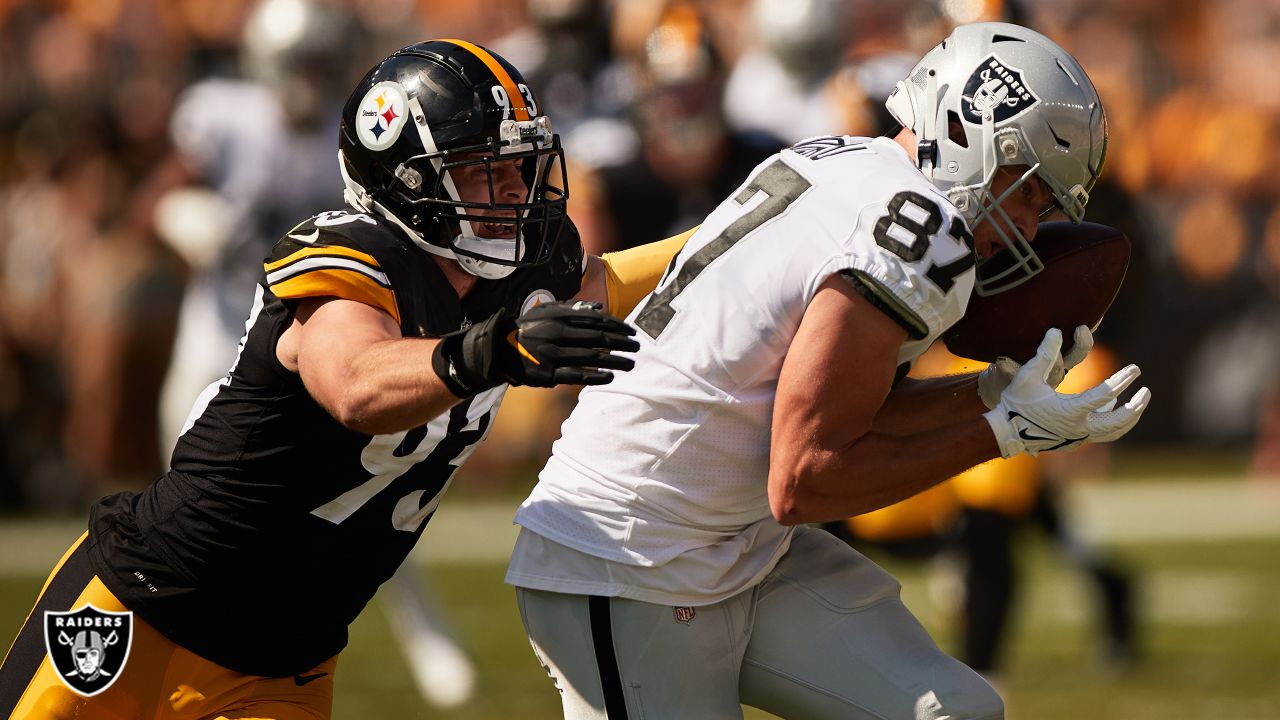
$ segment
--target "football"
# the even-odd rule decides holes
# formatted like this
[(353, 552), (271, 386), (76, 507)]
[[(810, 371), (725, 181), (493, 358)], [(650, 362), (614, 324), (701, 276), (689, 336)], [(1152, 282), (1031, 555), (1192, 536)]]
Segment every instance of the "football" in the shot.
[[(1116, 228), (1094, 223), (1073, 224), (1064, 221), (1041, 223), (1032, 246), (1044, 264), (1044, 269), (1028, 281), (1009, 290), (987, 297), (973, 295), (963, 318), (943, 335), (947, 350), (958, 356), (990, 363), (1000, 356), (1007, 356), (1024, 363), (1033, 357), (1048, 328), (1057, 327), (1063, 332), (1063, 354), (1070, 349), (1074, 328), (1080, 325), (1097, 326), (1115, 298), (1124, 280), (1131, 253), (1130, 240)], [(978, 268), (979, 275), (992, 275), (1010, 267), (1012, 259), (1002, 252)]]

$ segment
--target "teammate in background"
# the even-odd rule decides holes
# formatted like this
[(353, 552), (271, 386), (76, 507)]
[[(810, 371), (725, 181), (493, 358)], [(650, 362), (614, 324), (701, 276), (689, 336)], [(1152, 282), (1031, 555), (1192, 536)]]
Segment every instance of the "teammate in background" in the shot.
[(852, 104), (841, 83), (833, 80), (852, 36), (850, 5), (843, 0), (819, 0), (798, 4), (790, 0), (752, 0), (748, 4), (750, 27), (758, 41), (737, 58), (725, 82), (724, 111), (728, 125), (736, 131), (765, 132), (790, 144), (810, 137), (844, 131)]
[[(92, 509), (88, 531), (60, 561), (0, 669), (0, 716), (19, 718), (114, 716), (328, 718), (337, 656), (347, 642), (347, 626), (409, 553), (462, 462), (484, 437), (508, 385), (602, 384), (632, 363), (610, 351), (635, 349), (631, 329), (585, 300), (606, 301), (616, 314), (652, 287), (681, 240), (610, 259), (586, 258), (564, 210), (563, 159), (558, 138), (520, 73), (502, 58), (463, 40), (439, 40), (408, 46), (376, 65), (358, 85), (343, 109), (339, 156), (348, 207), (305, 219), (285, 235), (268, 256), (232, 371), (202, 393), (177, 444), (170, 470), (143, 491), (105, 497)], [(62, 666), (46, 654), (45, 612), (83, 612), (85, 622), (115, 622), (112, 612), (132, 613), (130, 648), (105, 686), (73, 692)]]
[(245, 22), (239, 59), (244, 78), (210, 77), (191, 85), (179, 96), (169, 124), (175, 153), (172, 164), (181, 181), (159, 205), (155, 223), (161, 236), (183, 256), (192, 272), (180, 310), (178, 331), (161, 398), (161, 447), (165, 457), (173, 449), (195, 397), (231, 365), (261, 271), (261, 262), (277, 239), (301, 219), (330, 208), (342, 192), (342, 180), (333, 173), (333, 138), (338, 134), (343, 91), (360, 78), (350, 65), (374, 62), (367, 37), (351, 10), (318, 0), (266, 0), (256, 3)]
[[(630, 248), (695, 226), (764, 159), (785, 146), (779, 139), (762, 132), (741, 132), (728, 127), (721, 98), (728, 69), (715, 45), (706, 19), (693, 3), (679, 0), (667, 4), (633, 61), (635, 92), (630, 104), (630, 127), (617, 133), (604, 133), (600, 123), (576, 133), (569, 151), (592, 168), (583, 182), (593, 189), (575, 211), (575, 217), (584, 217), (584, 241), (590, 249), (615, 250)], [(588, 237), (588, 228), (598, 230)]]
[[(1053, 330), (1027, 365), (935, 381), (899, 380), (911, 362), (964, 313), (971, 292), (996, 293), (1034, 275), (1039, 261), (1030, 247), (1039, 218), (1056, 209), (1078, 223), (1105, 156), (1106, 132), (1101, 103), (1079, 63), (1047, 38), (1017, 25), (986, 23), (961, 27), (925, 57), (887, 100), (902, 129), (888, 138), (813, 138), (767, 160), (701, 224), (657, 288), (629, 318), (640, 330), (636, 367), (603, 391), (585, 390), (535, 488), (515, 517), (521, 528), (509, 570), (532, 647), (559, 689), (567, 718), (740, 718), (742, 702), (788, 718), (1000, 718), (1002, 700), (978, 674), (942, 652), (901, 602), (896, 580), (829, 533), (804, 525), (848, 517), (897, 502), (984, 460), (1116, 440), (1136, 424), (1151, 395), (1143, 388), (1119, 409), (1114, 401), (1139, 375), (1131, 365), (1080, 396), (1055, 392), (1062, 375), (1061, 334)], [(975, 263), (999, 252), (1015, 254), (1016, 271), (975, 276)]]

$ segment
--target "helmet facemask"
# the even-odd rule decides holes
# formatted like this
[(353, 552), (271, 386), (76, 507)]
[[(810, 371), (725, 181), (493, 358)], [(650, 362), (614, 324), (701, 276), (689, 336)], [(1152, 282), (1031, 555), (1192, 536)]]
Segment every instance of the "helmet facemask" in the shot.
[[(429, 152), (408, 158), (395, 169), (395, 175), (408, 191), (401, 202), (438, 222), (439, 237), (463, 267), (474, 274), (491, 279), (503, 277), (516, 268), (544, 264), (552, 255), (566, 216), (568, 186), (563, 153), (559, 137), (551, 133), (549, 120), (544, 116), (527, 121), (504, 120), (500, 125), (498, 138), (484, 143)], [(501, 197), (494, 164), (516, 162), (526, 194), (517, 202)], [(467, 184), (475, 184), (480, 176), (480, 199), (465, 199), (458, 186), (465, 175)], [(424, 177), (435, 179), (426, 189)]]
[[(1053, 205), (1040, 213), (1041, 218), (1062, 208), (1062, 194), (1053, 188), (1052, 177), (1040, 174), (1042, 165), (1018, 128), (1008, 127), (996, 132), (991, 117), (983, 118), (981, 146), (983, 153), (982, 173), (978, 182), (965, 185), (954, 185), (946, 191), (949, 198), (965, 218), (972, 233), (985, 223), (990, 223), (1002, 250), (1013, 258), (1008, 266), (995, 275), (983, 275), (982, 266), (991, 258), (977, 258), (978, 272), (975, 282), (975, 293), (981, 296), (994, 295), (1017, 286), (1043, 270), (1043, 263), (1006, 210), (1005, 203), (1027, 183), (1039, 178), (1050, 190), (1054, 198)], [(997, 196), (992, 188), (1000, 168), (1026, 168)], [(1073, 205), (1077, 217), (1083, 217), (1083, 202)]]

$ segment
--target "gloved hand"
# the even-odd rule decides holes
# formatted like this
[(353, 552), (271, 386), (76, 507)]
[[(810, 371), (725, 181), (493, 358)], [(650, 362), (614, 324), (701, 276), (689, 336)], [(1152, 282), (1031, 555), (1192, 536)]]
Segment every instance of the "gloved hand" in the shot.
[(1082, 444), (1115, 440), (1127, 433), (1136, 423), (1149, 402), (1151, 395), (1147, 388), (1142, 388), (1123, 406), (1113, 410), (1117, 398), (1141, 373), (1136, 365), (1129, 365), (1091, 389), (1075, 395), (1057, 393), (1047, 382), (1061, 347), (1061, 332), (1053, 328), (1047, 333), (1034, 358), (1017, 371), (995, 407), (984, 415), (992, 427), (1003, 457), (1008, 458), (1024, 452), (1033, 456), (1042, 451), (1077, 447)]
[(545, 303), (513, 319), (503, 308), (486, 320), (465, 330), (447, 335), (437, 344), (433, 357), (433, 368), (455, 395), (466, 397), (503, 383), (544, 387), (562, 384), (597, 385), (611, 382), (613, 375), (609, 370), (629, 370), (635, 365), (632, 359), (610, 354), (615, 350), (636, 351), (640, 344), (629, 337), (635, 334), (635, 329), (604, 313), (600, 303), (579, 301)]
[[(994, 408), (999, 401), (1001, 394), (1022, 365), (1008, 356), (1002, 356), (979, 373), (978, 381), (978, 393), (988, 409)], [(1089, 327), (1082, 325), (1076, 328), (1073, 334), (1073, 348), (1066, 356), (1058, 355), (1055, 359), (1046, 383), (1056, 390), (1070, 370), (1083, 361), (1094, 345), (1092, 333)]]

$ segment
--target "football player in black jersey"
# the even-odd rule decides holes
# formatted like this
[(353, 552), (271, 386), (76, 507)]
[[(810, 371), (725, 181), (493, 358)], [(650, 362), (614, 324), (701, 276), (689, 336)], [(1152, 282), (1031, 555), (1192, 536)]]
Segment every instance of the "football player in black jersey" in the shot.
[[(232, 370), (199, 395), (165, 474), (143, 491), (105, 497), (92, 508), (88, 532), (61, 558), (0, 670), (0, 717), (328, 718), (336, 659), (347, 641), (347, 626), (408, 555), (458, 468), (488, 431), (507, 385), (603, 384), (632, 361), (611, 352), (636, 348), (631, 329), (605, 312), (624, 316), (653, 285), (686, 236), (602, 258), (586, 257), (565, 210), (567, 186), (560, 142), (516, 68), (483, 48), (461, 40), (439, 40), (407, 46), (372, 68), (344, 108), (339, 157), (347, 207), (304, 220), (285, 235), (270, 253)], [(75, 679), (75, 668), (48, 654), (46, 612), (91, 614), (77, 623), (129, 617), (100, 652), (113, 661), (89, 686)]]

